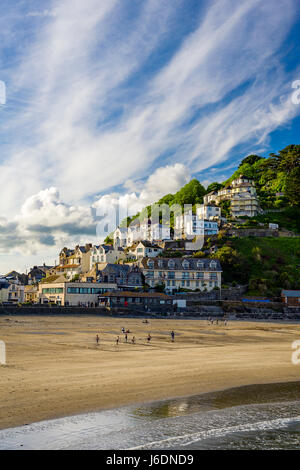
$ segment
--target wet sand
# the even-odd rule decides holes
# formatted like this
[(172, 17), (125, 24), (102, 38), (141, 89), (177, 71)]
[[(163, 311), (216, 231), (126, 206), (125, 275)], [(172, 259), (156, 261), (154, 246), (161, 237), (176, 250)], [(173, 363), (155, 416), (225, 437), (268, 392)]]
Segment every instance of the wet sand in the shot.
[[(223, 323), (210, 325), (205, 320), (150, 320), (149, 324), (142, 323), (142, 319), (55, 316), (49, 317), (13, 317), (0, 317), (0, 340), (6, 341), (7, 353), (7, 366), (0, 366), (0, 428), (2, 429), (53, 418), (74, 415), (79, 413), (107, 409), (129, 404), (140, 403), (221, 390), (244, 385), (296, 381), (300, 380), (300, 366), (291, 364), (292, 342), (300, 338), (300, 325), (277, 323), (231, 322), (225, 327)], [(121, 330), (122, 326), (131, 331), (126, 345)], [(171, 343), (170, 330), (175, 330), (175, 342)], [(100, 334), (100, 345), (96, 345), (95, 336)], [(149, 332), (152, 337), (150, 344), (146, 341)], [(137, 344), (130, 343), (133, 334)], [(121, 342), (115, 345), (118, 334)]]

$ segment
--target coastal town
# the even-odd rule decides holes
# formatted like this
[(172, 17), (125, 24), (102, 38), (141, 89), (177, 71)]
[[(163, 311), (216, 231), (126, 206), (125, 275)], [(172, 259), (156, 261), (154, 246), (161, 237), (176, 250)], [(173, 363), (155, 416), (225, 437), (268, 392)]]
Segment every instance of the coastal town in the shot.
[[(121, 223), (104, 243), (96, 245), (88, 243), (83, 246), (65, 247), (59, 252), (57, 265), (51, 266), (44, 265), (34, 266), (26, 274), (12, 271), (0, 277), (0, 305), (5, 306), (49, 306), (102, 308), (110, 311), (160, 314), (180, 313), (206, 315), (210, 313), (226, 315), (226, 311), (219, 306), (221, 301), (235, 301), (237, 309), (242, 301), (247, 306), (250, 302), (255, 303), (254, 311), (266, 313), (265, 302), (282, 302), (281, 314), (300, 313), (300, 289), (287, 289), (283, 283), (280, 295), (269, 297), (265, 295), (249, 296), (249, 279), (240, 284), (233, 282), (227, 286), (223, 280), (224, 268), (219, 241), (247, 237), (292, 237), (297, 235), (292, 232), (281, 230), (277, 223), (261, 223), (249, 229), (249, 221), (264, 212), (260, 205), (253, 179), (241, 174), (224, 187), (210, 191), (203, 196), (203, 203), (184, 210), (182, 214), (174, 214), (173, 223), (160, 219), (152, 221), (150, 217), (136, 217), (127, 226)], [(224, 211), (224, 202), (229, 204), (229, 211)], [(277, 199), (281, 198), (283, 194), (277, 194)]]

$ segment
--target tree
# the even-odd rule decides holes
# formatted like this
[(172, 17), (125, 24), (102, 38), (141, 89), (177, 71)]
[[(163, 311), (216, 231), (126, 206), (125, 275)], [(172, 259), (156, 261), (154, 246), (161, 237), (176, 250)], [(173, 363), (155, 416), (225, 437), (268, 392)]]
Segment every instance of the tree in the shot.
[(173, 199), (172, 204), (179, 204), (182, 206), (185, 204), (192, 204), (190, 205), (199, 204), (203, 204), (203, 197), (206, 193), (205, 189), (200, 183), (197, 179), (193, 179), (188, 183), (175, 194)]
[(283, 149), (278, 152), (278, 155), (274, 154), (271, 154), (271, 157), (277, 161), (277, 169), (283, 171), (289, 175), (295, 169), (300, 167), (300, 145), (289, 145)]
[(221, 264), (226, 266), (235, 264), (238, 260), (238, 258), (237, 251), (230, 247), (225, 245), (226, 246), (221, 247), (214, 255), (213, 257), (219, 260)]
[(300, 205), (300, 167), (298, 167), (293, 169), (287, 177), (286, 182), (285, 195), (292, 206), (296, 206)]
[(214, 182), (209, 185), (208, 186), (206, 190), (207, 193), (214, 192), (220, 190), (223, 186), (222, 184), (217, 182)]
[(252, 165), (258, 161), (262, 159), (263, 159), (263, 157), (253, 154), (251, 154), (243, 159), (239, 165), (239, 169), (242, 165), (247, 164), (248, 164)]
[(219, 205), (221, 208), (221, 210), (222, 216), (229, 217), (230, 215), (230, 211), (231, 201), (229, 200), (224, 200), (220, 202)]

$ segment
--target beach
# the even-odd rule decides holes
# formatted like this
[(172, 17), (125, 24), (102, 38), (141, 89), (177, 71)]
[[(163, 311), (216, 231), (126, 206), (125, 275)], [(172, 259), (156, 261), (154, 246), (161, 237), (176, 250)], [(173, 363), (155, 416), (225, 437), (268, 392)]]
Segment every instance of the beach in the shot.
[[(5, 341), (7, 352), (7, 364), (0, 367), (0, 430), (46, 420), (134, 404), (194, 395), (246, 385), (298, 381), (300, 376), (300, 365), (294, 365), (291, 361), (293, 341), (300, 339), (300, 325), (288, 323), (274, 323), (230, 321), (226, 327), (220, 320), (218, 325), (210, 325), (207, 320), (150, 319), (146, 325), (141, 318), (113, 318), (87, 315), (83, 316), (9, 316), (0, 318), (0, 340)], [(129, 331), (127, 344), (121, 330), (122, 326)], [(170, 333), (174, 329), (176, 340), (172, 343)], [(96, 334), (100, 336), (100, 343), (96, 344)], [(150, 332), (151, 336), (150, 344), (146, 338)], [(116, 337), (120, 336), (120, 343), (116, 344)], [(134, 335), (136, 341), (133, 345), (131, 340)]]

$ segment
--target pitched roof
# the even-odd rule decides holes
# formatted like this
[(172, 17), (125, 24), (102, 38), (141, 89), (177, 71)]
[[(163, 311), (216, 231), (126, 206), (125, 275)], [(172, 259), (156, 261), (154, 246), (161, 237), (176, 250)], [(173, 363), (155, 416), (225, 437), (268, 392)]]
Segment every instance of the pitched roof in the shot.
[(62, 282), (66, 282), (66, 278), (64, 276), (60, 274), (55, 274), (57, 275), (52, 275), (47, 277), (43, 279), (42, 280), (40, 284), (44, 284)]
[(105, 274), (109, 273), (118, 275), (118, 274), (122, 273), (127, 275), (128, 273), (133, 272), (140, 272), (139, 268), (135, 266), (133, 266), (126, 264), (120, 264), (104, 263), (103, 269), (99, 269), (100, 267), (98, 263), (98, 268), (100, 272), (105, 272)]

